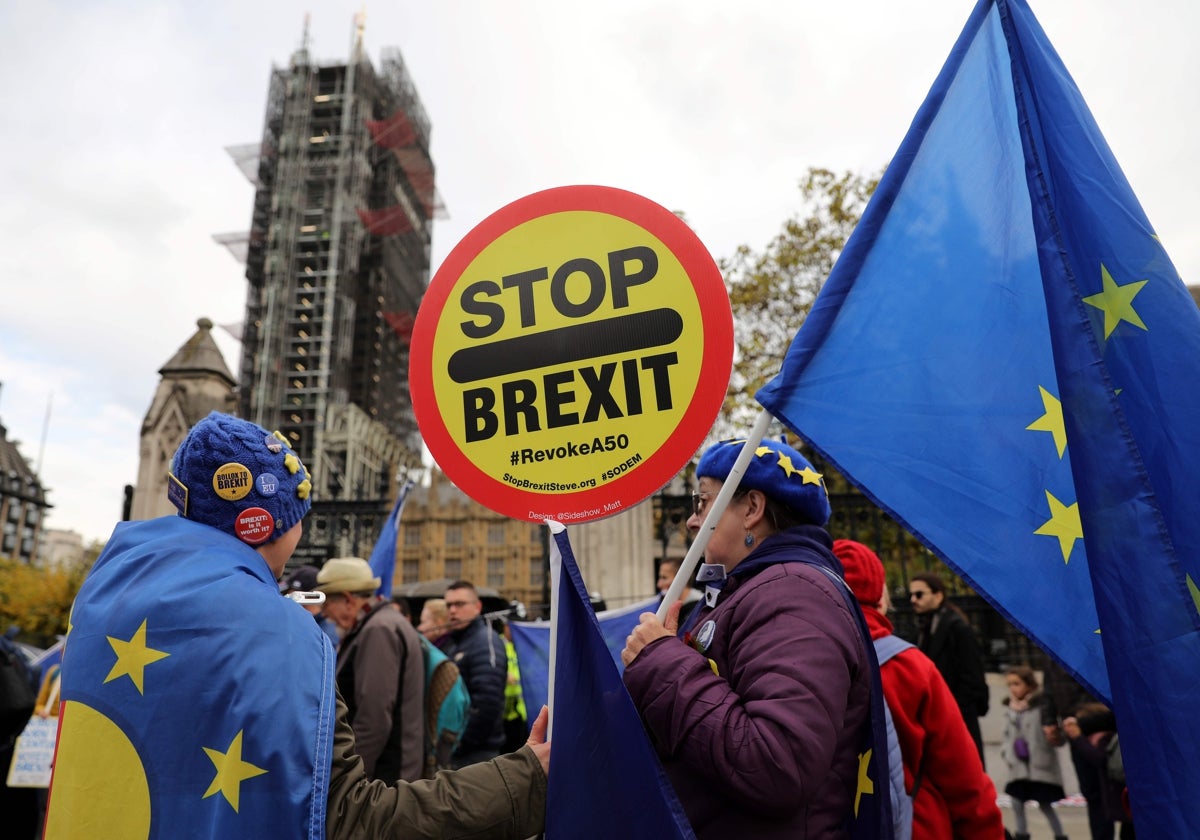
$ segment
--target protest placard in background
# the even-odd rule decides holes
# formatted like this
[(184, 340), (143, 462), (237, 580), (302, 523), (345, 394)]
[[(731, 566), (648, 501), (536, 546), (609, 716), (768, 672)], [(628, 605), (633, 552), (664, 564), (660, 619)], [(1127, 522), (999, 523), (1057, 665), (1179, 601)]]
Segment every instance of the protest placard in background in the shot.
[(43, 718), (33, 716), (15, 743), (12, 760), (8, 771), (7, 782), (8, 787), (24, 787), (45, 788), (49, 786), (57, 733), (58, 717)]

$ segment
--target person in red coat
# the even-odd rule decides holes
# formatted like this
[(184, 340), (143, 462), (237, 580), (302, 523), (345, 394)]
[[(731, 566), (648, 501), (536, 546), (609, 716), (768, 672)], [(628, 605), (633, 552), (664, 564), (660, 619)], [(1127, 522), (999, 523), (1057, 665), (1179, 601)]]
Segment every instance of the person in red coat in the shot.
[[(881, 666), (882, 689), (891, 712), (903, 761), (906, 790), (913, 795), (913, 840), (946, 840), (953, 837), (974, 840), (1003, 840), (1005, 832), (994, 785), (986, 773), (953, 695), (933, 662), (915, 647), (908, 647)], [(893, 634), (893, 627), (886, 615), (888, 604), (884, 568), (878, 556), (866, 545), (841, 538), (833, 542), (833, 552), (843, 565), (845, 581), (862, 606), (873, 640)]]

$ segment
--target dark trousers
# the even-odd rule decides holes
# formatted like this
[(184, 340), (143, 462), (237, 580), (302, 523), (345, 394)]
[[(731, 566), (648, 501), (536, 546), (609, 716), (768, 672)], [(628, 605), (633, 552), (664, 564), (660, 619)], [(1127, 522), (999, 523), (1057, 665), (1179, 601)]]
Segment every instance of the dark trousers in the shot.
[[(37, 791), (32, 788), (10, 788), (3, 784), (0, 788), (0, 816), (2, 816), (3, 836), (20, 840), (33, 840), (39, 836), (40, 815)], [(3, 752), (3, 770), (7, 773), (12, 752)]]
[(502, 753), (514, 752), (526, 743), (529, 735), (530, 727), (522, 716), (506, 719), (504, 726), (505, 742), (501, 749)]
[(1102, 770), (1080, 753), (1074, 742), (1070, 743), (1070, 751), (1081, 793), (1086, 798), (1088, 819), (1092, 840), (1115, 840), (1115, 824), (1104, 812), (1101, 787), (1103, 782), (1100, 776)]

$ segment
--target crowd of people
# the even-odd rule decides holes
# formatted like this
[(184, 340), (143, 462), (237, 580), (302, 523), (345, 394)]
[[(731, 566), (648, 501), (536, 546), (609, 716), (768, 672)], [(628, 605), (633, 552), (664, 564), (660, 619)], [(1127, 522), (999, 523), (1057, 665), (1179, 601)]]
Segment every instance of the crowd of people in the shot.
[[(249, 421), (214, 412), (191, 429), (170, 463), (171, 497), (180, 515), (119, 525), (77, 595), (63, 661), (57, 759), (45, 819), (46, 837), (127, 836), (150, 824), (147, 777), (155, 780), (155, 818), (212, 837), (530, 837), (543, 829), (550, 750), (544, 709), (533, 722), (525, 745), (501, 756), (507, 662), (499, 636), (491, 653), (466, 583), (446, 593), (453, 603), (447, 648), (472, 690), (472, 738), (463, 737), (455, 769), (423, 779), (422, 700), (424, 668), (413, 624), (374, 594), (380, 583), (361, 558), (333, 558), (311, 580), (296, 574), (284, 580), (283, 590), (323, 592), (324, 601), (312, 616), (278, 593), (287, 563), (299, 542), (310, 503), (310, 473), (284, 439)], [(120, 721), (133, 752), (112, 748), (114, 721)], [(120, 785), (103, 797), (108, 779), (94, 772), (103, 765)], [(328, 619), (338, 627), (337, 651), (324, 625)], [(200, 778), (212, 779), (208, 792), (191, 793)], [(168, 725), (169, 737), (153, 730)]]
[[(504, 627), (493, 627), (471, 582), (456, 581), (410, 616), (407, 602), (379, 597), (380, 579), (363, 558), (343, 557), (287, 570), (309, 508), (310, 475), (282, 437), (244, 420), (215, 412), (192, 429), (171, 462), (172, 494), (179, 516), (120, 525), (78, 595), (63, 665), (44, 674), (35, 715), (64, 714), (57, 749), (63, 763), (111, 746), (91, 717), (132, 721), (151, 692), (157, 708), (183, 707), (196, 722), (242, 715), (236, 737), (204, 747), (216, 776), (208, 793), (163, 805), (173, 817), (210, 825), (212, 836), (232, 836), (229, 815), (246, 814), (255, 778), (268, 790), (274, 830), (290, 837), (533, 837), (543, 830), (551, 747), (546, 738), (546, 710), (526, 710), (520, 693), (519, 662)], [(1052, 804), (1065, 797), (1057, 751), (1069, 747), (1095, 840), (1133, 836), (1114, 717), (1052, 661), (1041, 665), (1045, 688), (1031, 666), (1008, 669), (1000, 766), (985, 771), (980, 719), (989, 710), (983, 659), (970, 622), (949, 602), (945, 582), (930, 572), (911, 576), (906, 593), (918, 622), (915, 639), (901, 640), (888, 617), (892, 594), (883, 562), (868, 545), (829, 534), (830, 500), (810, 463), (788, 444), (764, 439), (746, 466), (727, 506), (714, 514), (714, 503), (742, 448), (741, 441), (714, 444), (700, 456), (690, 530), (711, 530), (696, 586), (665, 615), (643, 614), (623, 650), (624, 681), (696, 837), (795, 837), (1030, 838), (1026, 804), (1033, 802), (1057, 839), (1066, 836)], [(430, 773), (427, 726), (428, 650), (439, 650), (465, 685), (471, 707), (444, 772)], [(63, 771), (55, 779), (45, 813), (47, 837), (68, 837), (106, 824), (125, 803), (97, 803), (94, 781), (85, 771)], [(195, 773), (182, 744), (156, 744), (166, 758), (151, 767), (160, 788), (190, 790)], [(265, 748), (266, 717), (294, 737), (287, 749)], [(1013, 831), (1007, 832), (996, 792), (1000, 782), (1012, 803)], [(183, 670), (148, 685), (157, 663), (173, 658)], [(679, 569), (669, 561), (659, 568), (658, 590), (664, 594)], [(221, 653), (254, 638), (254, 654)], [(207, 593), (204, 603), (175, 596), (182, 590)], [(232, 808), (206, 807), (219, 794)], [(217, 646), (188, 648), (197, 636)]]

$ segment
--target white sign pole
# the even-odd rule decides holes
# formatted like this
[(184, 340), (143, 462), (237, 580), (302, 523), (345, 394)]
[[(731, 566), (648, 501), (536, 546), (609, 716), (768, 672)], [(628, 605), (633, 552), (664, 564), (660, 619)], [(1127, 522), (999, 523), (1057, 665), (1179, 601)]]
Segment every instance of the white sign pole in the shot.
[(550, 613), (551, 617), (547, 689), (548, 721), (547, 740), (552, 739), (554, 716), (554, 706), (558, 637), (558, 629), (560, 618), (559, 604), (560, 600), (559, 593), (562, 570), (562, 558), (557, 543), (553, 536), (566, 530), (562, 524), (553, 520), (544, 520), (551, 533), (549, 544), (550, 590)]
[(737, 488), (750, 460), (763, 438), (774, 416), (764, 409), (760, 414), (716, 497), (710, 504), (707, 516), (656, 612), (657, 619), (664, 622), (670, 605), (679, 600), (698, 563), (717, 524)]

